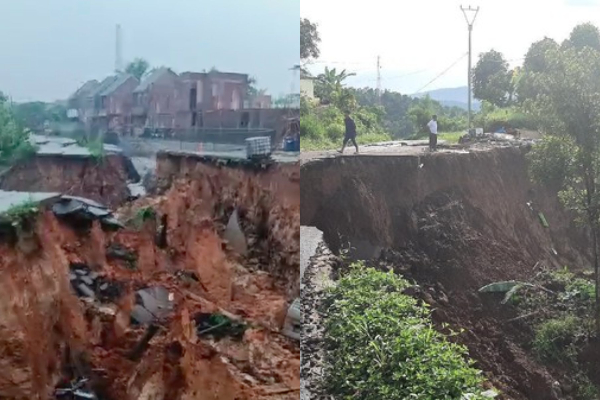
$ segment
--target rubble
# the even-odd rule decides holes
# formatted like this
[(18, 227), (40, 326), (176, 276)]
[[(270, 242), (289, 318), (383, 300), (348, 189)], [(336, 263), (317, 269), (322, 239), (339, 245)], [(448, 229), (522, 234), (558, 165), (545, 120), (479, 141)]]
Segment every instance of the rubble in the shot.
[(0, 176), (0, 190), (30, 192), (54, 192), (89, 198), (115, 208), (123, 204), (131, 195), (127, 185), (139, 182), (141, 178), (131, 159), (125, 156), (119, 147), (111, 145), (105, 145), (101, 161), (88, 148), (78, 145), (73, 139), (49, 136), (30, 135), (30, 140), (37, 148), (36, 154), (32, 157), (21, 161), (12, 166)]
[[(95, 201), (56, 194), (41, 202), (32, 224), (32, 235), (39, 239), (39, 248), (27, 254), (12, 244), (0, 240), (0, 398), (22, 399), (85, 398), (136, 400), (146, 399), (290, 399), (298, 397), (300, 356), (298, 343), (285, 336), (282, 331), (290, 303), (299, 289), (292, 268), (298, 269), (297, 243), (292, 231), (299, 220), (297, 200), (279, 185), (273, 184), (279, 173), (271, 171), (269, 179), (255, 171), (240, 172), (222, 165), (206, 174), (175, 178), (170, 189), (156, 197), (144, 197), (114, 212)], [(248, 254), (244, 258), (225, 237), (226, 226), (237, 206), (238, 229), (246, 240)], [(131, 226), (109, 222), (134, 219), (138, 214), (144, 216)], [(73, 220), (87, 220), (87, 229), (82, 230)]]

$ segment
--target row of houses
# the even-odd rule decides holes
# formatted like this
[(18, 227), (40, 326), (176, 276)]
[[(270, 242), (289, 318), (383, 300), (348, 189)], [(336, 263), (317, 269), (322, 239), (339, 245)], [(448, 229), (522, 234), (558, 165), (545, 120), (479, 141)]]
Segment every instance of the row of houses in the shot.
[[(158, 68), (140, 81), (130, 74), (122, 73), (110, 76), (101, 81), (91, 80), (82, 85), (68, 100), (68, 118), (78, 121), (88, 130), (102, 132), (110, 131), (122, 134), (140, 134), (146, 129), (184, 130), (204, 127), (206, 119), (214, 119), (215, 114), (222, 115), (224, 111), (231, 115), (231, 111), (271, 108), (270, 96), (248, 99), (249, 78), (247, 74), (229, 73), (216, 71), (206, 72), (185, 72), (178, 74), (167, 68)], [(243, 127), (244, 121), (240, 119), (238, 126)]]

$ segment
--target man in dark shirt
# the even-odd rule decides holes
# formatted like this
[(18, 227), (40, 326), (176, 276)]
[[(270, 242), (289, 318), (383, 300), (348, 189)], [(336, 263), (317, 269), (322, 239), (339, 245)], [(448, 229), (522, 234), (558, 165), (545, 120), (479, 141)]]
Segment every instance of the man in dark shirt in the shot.
[(356, 154), (358, 154), (359, 150), (358, 146), (356, 142), (356, 126), (354, 120), (350, 117), (350, 113), (346, 111), (345, 116), (345, 134), (342, 149), (338, 152), (343, 153), (348, 141), (352, 142), (356, 149)]

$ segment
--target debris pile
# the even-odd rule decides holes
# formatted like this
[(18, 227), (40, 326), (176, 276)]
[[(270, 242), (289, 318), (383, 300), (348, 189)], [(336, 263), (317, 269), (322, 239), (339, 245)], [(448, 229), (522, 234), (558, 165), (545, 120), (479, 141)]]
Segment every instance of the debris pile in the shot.
[[(13, 244), (0, 241), (0, 398), (22, 399), (87, 398), (136, 400), (147, 399), (289, 399), (298, 398), (300, 357), (298, 342), (284, 335), (283, 328), (297, 282), (298, 261), (294, 267), (294, 223), (298, 223), (298, 204), (283, 202), (273, 194), (273, 188), (257, 178), (224, 168), (211, 171), (203, 176), (180, 180), (164, 195), (153, 198), (145, 197), (112, 214), (107, 208), (89, 200), (69, 197), (55, 199), (37, 213), (32, 234), (39, 239), (39, 248), (26, 254)], [(236, 236), (245, 239), (247, 255), (225, 237), (226, 225), (232, 219), (238, 218)], [(128, 224), (106, 224), (118, 220)]]
[(76, 263), (71, 263), (70, 267), (69, 278), (72, 287), (77, 294), (82, 297), (86, 297), (92, 300), (97, 299), (102, 302), (110, 302), (120, 297), (122, 289), (118, 283), (101, 276), (96, 271), (91, 271), (87, 265)]
[(140, 181), (140, 177), (131, 164), (131, 160), (122, 154), (117, 146), (105, 145), (105, 152), (100, 160), (86, 148), (78, 145), (72, 139), (31, 135), (33, 142), (39, 147), (34, 157), (21, 161), (3, 173), (0, 179), (0, 190), (11, 191), (42, 192), (56, 192), (89, 198), (115, 208), (121, 205), (130, 195), (128, 183)]

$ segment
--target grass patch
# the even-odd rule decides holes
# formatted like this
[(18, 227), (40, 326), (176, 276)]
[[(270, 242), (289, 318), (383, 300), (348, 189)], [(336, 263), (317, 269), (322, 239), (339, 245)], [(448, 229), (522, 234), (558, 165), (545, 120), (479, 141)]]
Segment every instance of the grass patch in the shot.
[(29, 222), (33, 220), (39, 213), (39, 204), (31, 200), (28, 200), (24, 202), (11, 207), (4, 213), (0, 215), (0, 222), (9, 223), (16, 228), (21, 228)]
[(138, 209), (134, 217), (127, 223), (135, 229), (141, 229), (146, 221), (152, 221), (156, 219), (157, 214), (155, 209), (149, 206)]
[(397, 275), (366, 268), (359, 264), (353, 266), (348, 274), (340, 279), (337, 286), (330, 291), (327, 303), (326, 340), (327, 351), (325, 373), (325, 387), (328, 393), (339, 399), (389, 400), (420, 399), (459, 399), (464, 398), (481, 399), (483, 377), (467, 357), (467, 350), (464, 346), (453, 343), (433, 328), (428, 307), (402, 292), (410, 284)]
[[(307, 137), (303, 137), (301, 140), (301, 151), (331, 150), (340, 149), (342, 145), (342, 139), (334, 141), (327, 137), (321, 137), (317, 139)], [(366, 134), (358, 134), (356, 141), (359, 146), (392, 140), (391, 136), (384, 134), (368, 133)], [(346, 147), (353, 148), (351, 141)]]
[(461, 131), (456, 131), (458, 132), (453, 132), (441, 133), (439, 136), (439, 140), (443, 140), (447, 142), (447, 144), (458, 144), (460, 138), (465, 135), (465, 132)]
[(533, 348), (535, 352), (542, 360), (556, 362), (575, 362), (577, 355), (576, 341), (581, 332), (582, 320), (572, 315), (566, 316), (550, 319), (542, 323), (536, 328), (535, 337), (533, 341)]
[(102, 160), (105, 154), (104, 147), (101, 137), (87, 143), (87, 147), (91, 154), (94, 159), (98, 161)]

